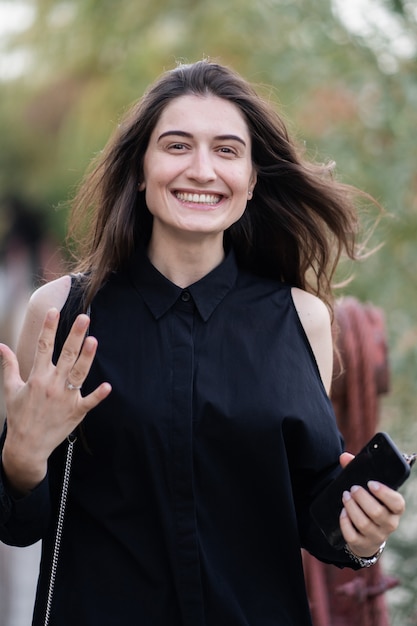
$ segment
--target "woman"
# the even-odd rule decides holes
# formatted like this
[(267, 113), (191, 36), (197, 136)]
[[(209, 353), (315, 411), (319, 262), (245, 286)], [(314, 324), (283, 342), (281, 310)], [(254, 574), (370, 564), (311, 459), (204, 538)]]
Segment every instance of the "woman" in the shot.
[[(328, 176), (325, 168), (303, 162), (279, 117), (242, 78), (223, 66), (204, 61), (170, 70), (159, 79), (130, 112), (84, 182), (74, 203), (73, 231), (92, 209), (75, 276), (64, 276), (40, 288), (31, 298), (16, 356), (4, 345), (2, 349), (8, 416), (2, 459), (2, 540), (22, 546), (43, 537), (43, 552), (34, 624), (91, 625), (137, 624), (161, 626), (310, 625), (300, 554), (301, 545), (324, 561), (358, 568), (353, 556), (373, 557), (397, 524), (405, 506), (401, 495), (378, 483), (370, 486), (372, 494), (359, 487), (345, 493), (340, 525), (350, 553), (332, 548), (310, 518), (309, 507), (317, 493), (352, 457), (343, 450), (328, 395), (332, 373), (331, 325), (328, 309), (320, 298), (331, 302), (330, 283), (339, 255), (344, 249), (354, 259), (356, 219), (350, 191)], [(54, 542), (67, 438), (73, 432), (76, 440), (58, 563)], [(53, 595), (48, 591), (51, 568), (56, 574)]]

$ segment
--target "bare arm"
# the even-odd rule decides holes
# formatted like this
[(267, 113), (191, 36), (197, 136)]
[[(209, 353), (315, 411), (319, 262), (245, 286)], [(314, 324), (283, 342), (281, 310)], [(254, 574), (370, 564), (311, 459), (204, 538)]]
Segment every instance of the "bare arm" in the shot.
[[(354, 553), (359, 556), (369, 557), (376, 553), (379, 547), (398, 526), (401, 516), (406, 508), (403, 496), (385, 485), (373, 482), (370, 486), (371, 494), (361, 487), (353, 486), (351, 492), (345, 493), (343, 498), (344, 508), (340, 521), (341, 529), (346, 542)], [(292, 293), (295, 306), (315, 356), (325, 388), (329, 392), (332, 379), (333, 353), (330, 318), (327, 308), (318, 298), (299, 289), (293, 288)], [(341, 457), (341, 465), (345, 466), (354, 456), (345, 452)]]
[(46, 314), (49, 309), (54, 308), (61, 311), (68, 297), (71, 285), (71, 280), (70, 276), (63, 276), (57, 280), (47, 283), (34, 292), (29, 301), (21, 331), (18, 340), (16, 353), (18, 360), (22, 379), (27, 380), (32, 368), (36, 351), (38, 339)]
[(330, 318), (329, 312), (326, 306), (320, 299), (309, 293), (297, 288), (292, 288), (292, 295), (294, 304), (314, 354), (325, 389), (329, 393), (332, 380), (333, 366), (333, 349)]

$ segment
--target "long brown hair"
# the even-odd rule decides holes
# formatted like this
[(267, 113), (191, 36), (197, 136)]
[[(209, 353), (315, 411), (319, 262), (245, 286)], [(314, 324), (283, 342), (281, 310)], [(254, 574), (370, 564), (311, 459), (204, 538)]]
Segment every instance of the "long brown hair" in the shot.
[(241, 218), (227, 230), (226, 236), (235, 250), (240, 265), (264, 276), (273, 277), (317, 294), (330, 304), (331, 298), (331, 284), (336, 266), (343, 251), (353, 260), (357, 255), (355, 243), (358, 227), (354, 188), (337, 182), (332, 176), (331, 166), (313, 163), (305, 159), (294, 141), (289, 136), (284, 122), (272, 106), (258, 95), (251, 85), (231, 69), (213, 62), (204, 60), (191, 64), (181, 65), (163, 74), (127, 114), (83, 181), (73, 203), (68, 237), (77, 244), (77, 270), (88, 275), (87, 301), (91, 300), (111, 272), (123, 267), (130, 258), (136, 246), (149, 240), (152, 227), (152, 218), (146, 206), (144, 193), (137, 189), (142, 177), (144, 157), (151, 134), (163, 110), (173, 99), (188, 94), (207, 96), (213, 95), (234, 103), (241, 111), (247, 123), (252, 141), (252, 160), (257, 173), (257, 183), (253, 197)]

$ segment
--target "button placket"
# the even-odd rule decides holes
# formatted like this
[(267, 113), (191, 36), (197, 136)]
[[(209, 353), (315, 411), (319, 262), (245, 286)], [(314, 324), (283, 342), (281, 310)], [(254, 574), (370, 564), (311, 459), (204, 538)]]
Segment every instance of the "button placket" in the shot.
[(194, 341), (193, 336), (194, 308), (190, 293), (184, 290), (173, 312), (173, 375), (172, 408), (173, 479), (178, 567), (178, 583), (184, 626), (201, 626), (204, 622), (197, 535), (193, 472), (193, 383), (194, 361)]

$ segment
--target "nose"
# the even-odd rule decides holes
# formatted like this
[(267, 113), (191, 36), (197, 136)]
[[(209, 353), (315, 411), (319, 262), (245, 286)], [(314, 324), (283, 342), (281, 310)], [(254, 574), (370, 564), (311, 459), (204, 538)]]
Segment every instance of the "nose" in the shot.
[(216, 179), (216, 174), (212, 156), (209, 150), (204, 148), (199, 148), (192, 153), (187, 173), (189, 177), (201, 183), (204, 183), (212, 181)]

